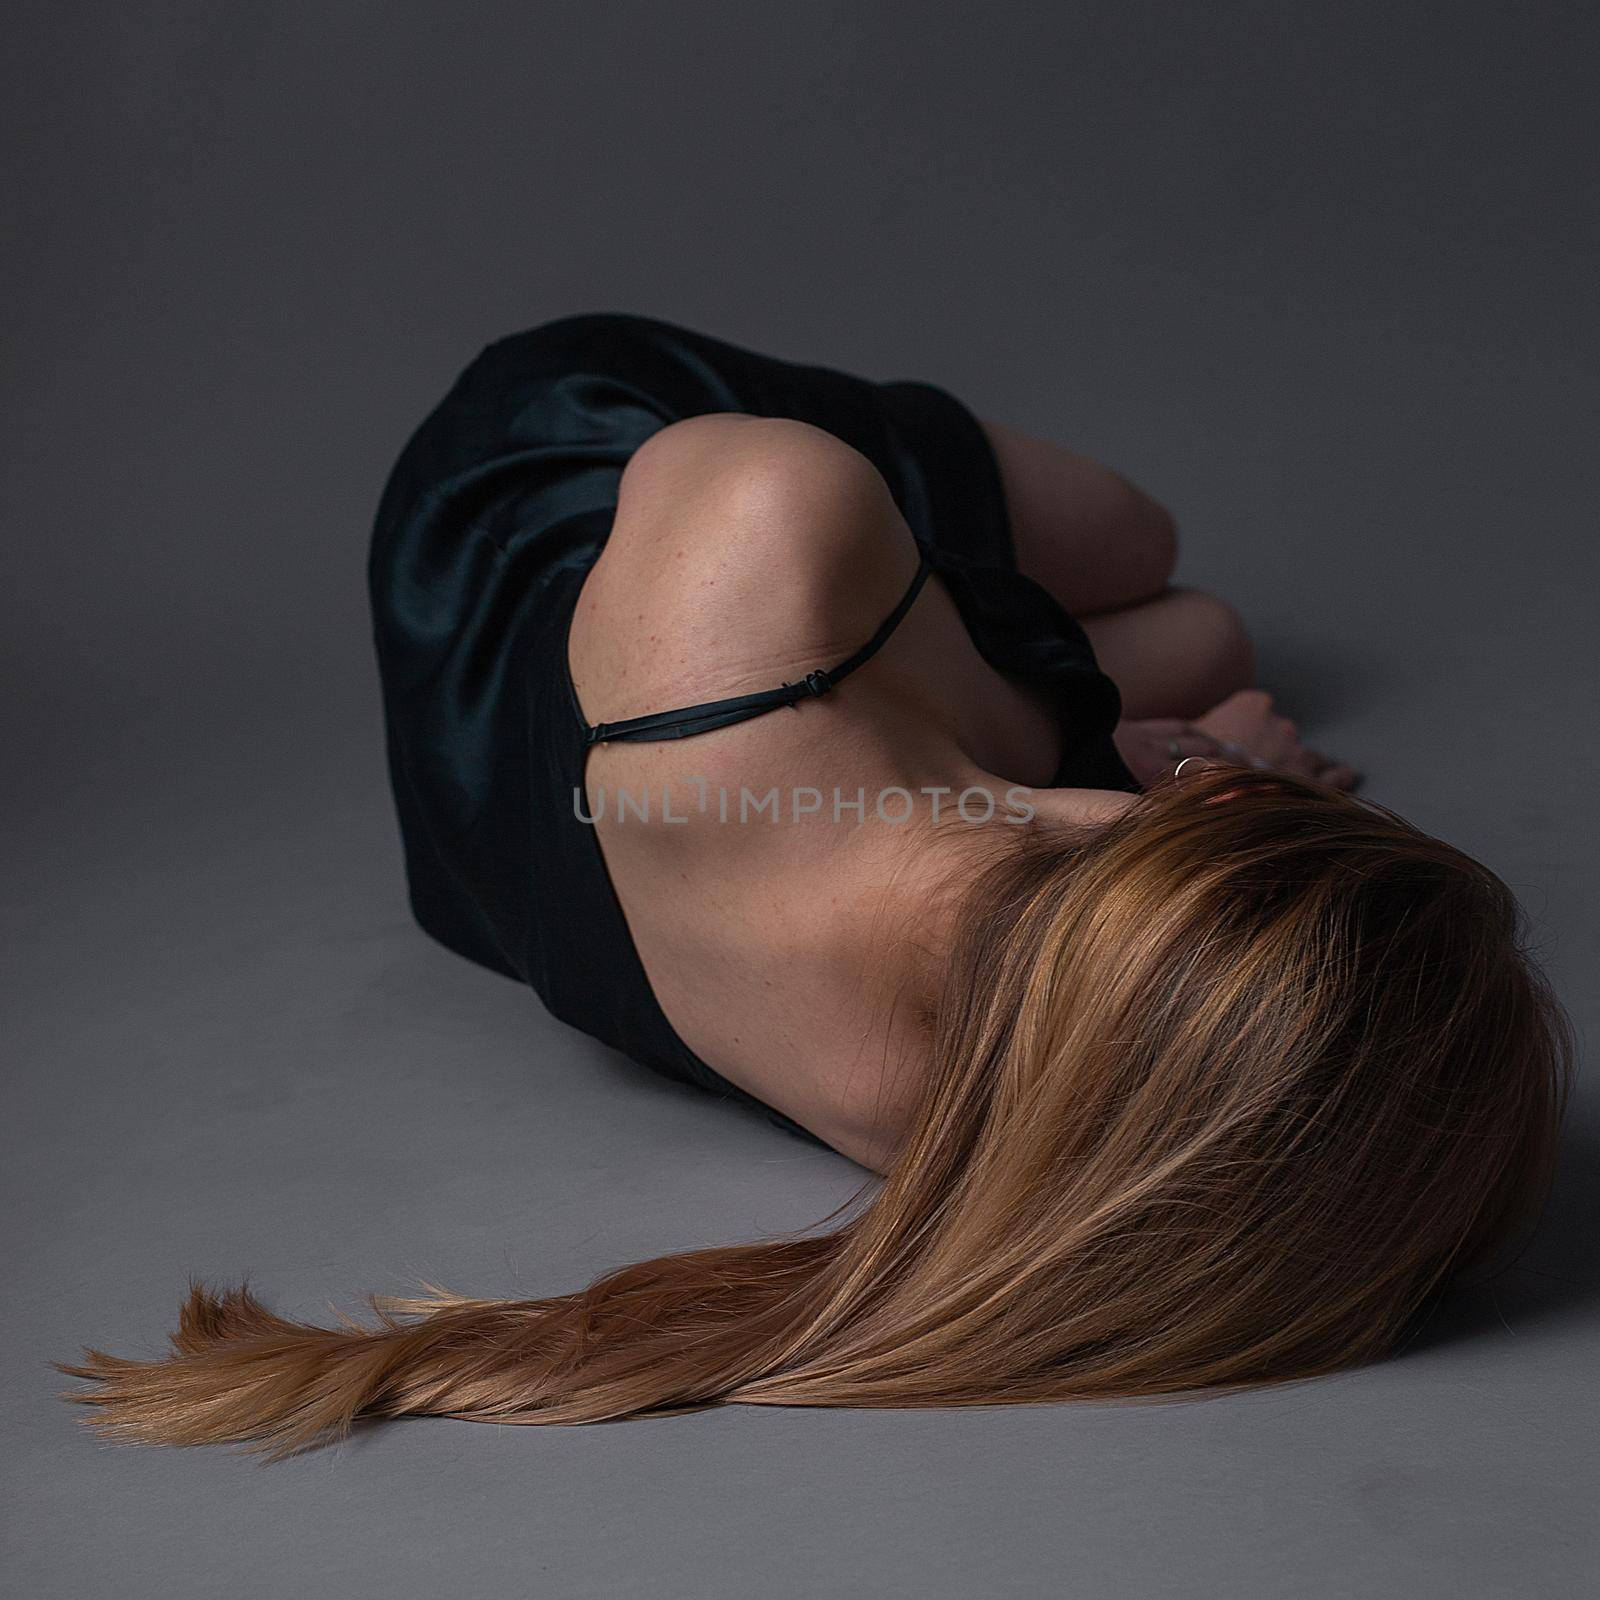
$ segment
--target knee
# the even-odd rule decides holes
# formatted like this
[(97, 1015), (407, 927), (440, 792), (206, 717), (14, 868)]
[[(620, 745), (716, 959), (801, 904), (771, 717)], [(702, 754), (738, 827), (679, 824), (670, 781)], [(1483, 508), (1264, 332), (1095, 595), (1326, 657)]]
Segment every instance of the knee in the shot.
[(1096, 558), (1098, 589), (1108, 591), (1097, 595), (1096, 609), (1116, 609), (1161, 595), (1170, 586), (1179, 557), (1179, 536), (1176, 521), (1166, 507), (1129, 480), (1108, 468), (1097, 467), (1093, 493), (1083, 497), (1089, 526), (1100, 529)]
[[(1121, 485), (1123, 503), (1117, 525), (1125, 540), (1130, 564), (1130, 580), (1143, 594), (1157, 594), (1169, 584), (1176, 569), (1179, 552), (1179, 536), (1175, 519), (1165, 506), (1125, 479)], [(1193, 591), (1208, 601), (1216, 598), (1199, 591)], [(1216, 604), (1227, 609), (1224, 602), (1217, 600)]]
[(1204, 710), (1254, 682), (1255, 668), (1254, 647), (1247, 629), (1236, 608), (1218, 596), (1199, 589), (1172, 590), (1172, 601), (1181, 616), (1186, 655), (1193, 665), (1196, 697), (1205, 701)]

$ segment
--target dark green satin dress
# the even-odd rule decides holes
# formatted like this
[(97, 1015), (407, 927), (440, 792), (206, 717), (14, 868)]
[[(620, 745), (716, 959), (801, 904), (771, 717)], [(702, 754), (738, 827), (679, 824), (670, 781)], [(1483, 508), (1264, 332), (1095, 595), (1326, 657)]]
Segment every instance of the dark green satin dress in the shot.
[(498, 341), (479, 353), (406, 445), (381, 496), (368, 571), (392, 780), (414, 914), (425, 931), (462, 956), (531, 985), (553, 1014), (652, 1069), (723, 1095), (747, 1099), (679, 1040), (651, 991), (608, 875), (594, 828), (579, 817), (586, 731), (568, 671), (565, 641), (580, 589), (610, 532), (622, 467), (645, 438), (676, 419), (720, 410), (801, 419), (835, 434), (874, 462), (986, 661), (1043, 689), (1058, 709), (1063, 745), (1057, 785), (1137, 789), (1110, 739), (1120, 711), (1116, 687), (1098, 668), (1083, 630), (1042, 587), (1017, 572), (998, 467), (975, 417), (946, 391), (925, 382), (875, 382), (834, 370), (778, 360), (657, 320), (620, 313), (566, 317)]

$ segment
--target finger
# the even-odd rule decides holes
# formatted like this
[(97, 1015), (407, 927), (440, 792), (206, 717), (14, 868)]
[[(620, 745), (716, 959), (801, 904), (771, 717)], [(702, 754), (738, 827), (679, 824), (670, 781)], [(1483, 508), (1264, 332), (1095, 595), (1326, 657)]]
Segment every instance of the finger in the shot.
[(1294, 767), (1296, 763), (1303, 760), (1306, 754), (1295, 733), (1292, 723), (1268, 728), (1261, 742), (1261, 753), (1275, 765), (1286, 767)]
[(1219, 741), (1199, 732), (1189, 730), (1163, 741), (1163, 748), (1173, 761), (1194, 756), (1216, 756), (1222, 754)]
[(1341, 762), (1331, 762), (1322, 768), (1318, 775), (1318, 781), (1335, 788), (1346, 791), (1354, 790), (1361, 781), (1361, 774), (1349, 764)]
[(1257, 755), (1247, 747), (1227, 739), (1218, 739), (1216, 742), (1218, 754), (1224, 758), (1238, 765), (1258, 767), (1264, 767), (1272, 764), (1263, 757)]
[(1330, 757), (1319, 751), (1309, 749), (1305, 752), (1312, 762), (1312, 775), (1318, 781), (1335, 787), (1346, 788), (1352, 787), (1359, 779), (1359, 775), (1349, 763)]

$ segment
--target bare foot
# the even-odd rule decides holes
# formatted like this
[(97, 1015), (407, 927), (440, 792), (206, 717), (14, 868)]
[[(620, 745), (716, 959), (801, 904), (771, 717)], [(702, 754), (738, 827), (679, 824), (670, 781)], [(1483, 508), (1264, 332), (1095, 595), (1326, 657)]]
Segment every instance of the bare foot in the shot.
[(1254, 689), (1239, 691), (1193, 722), (1179, 719), (1136, 719), (1122, 721), (1113, 737), (1124, 760), (1141, 785), (1148, 785), (1169, 774), (1178, 762), (1191, 755), (1275, 768), (1347, 791), (1357, 787), (1362, 778), (1352, 767), (1301, 746), (1293, 722), (1275, 713), (1270, 695)]

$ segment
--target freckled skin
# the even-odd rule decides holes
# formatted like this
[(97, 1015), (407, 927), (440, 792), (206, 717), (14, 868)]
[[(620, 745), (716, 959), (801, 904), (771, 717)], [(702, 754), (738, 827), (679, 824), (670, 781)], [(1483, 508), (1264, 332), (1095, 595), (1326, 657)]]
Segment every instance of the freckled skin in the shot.
[[(1049, 788), (1061, 748), (1058, 715), (1038, 692), (998, 674), (980, 655), (939, 578), (927, 582), (883, 649), (834, 694), (689, 740), (597, 745), (584, 771), (592, 816), (596, 786), (678, 794), (672, 824), (600, 816), (596, 833), (651, 986), (677, 1033), (711, 1067), (870, 1167), (896, 1139), (927, 1061), (926, 988), (950, 931), (943, 919), (950, 885), (972, 870), (978, 833), (1004, 829), (1009, 789), (1026, 790), (1036, 815), (1068, 824), (1099, 823), (1133, 803), (1123, 792)], [(568, 656), (586, 720), (604, 722), (762, 689), (850, 655), (902, 597), (916, 568), (915, 543), (877, 469), (839, 439), (800, 422), (712, 415), (669, 426), (644, 444), (625, 469), (611, 538), (587, 580)], [(1135, 777), (1148, 784), (1187, 755), (1263, 761), (1347, 787), (1356, 775), (1302, 747), (1293, 727), (1251, 683), (1255, 665), (1238, 616), (1219, 599), (1170, 584), (1177, 549), (1170, 517), (1148, 496), (1100, 464), (986, 423), (1001, 466), (1019, 565), (1079, 619), (1124, 701), (1116, 742)], [(932, 828), (925, 810), (899, 825), (835, 826), (825, 809), (777, 825), (770, 815), (740, 821), (738, 795), (799, 790), (988, 792), (997, 805), (981, 828)], [(730, 811), (682, 803), (695, 782), (733, 795)]]

